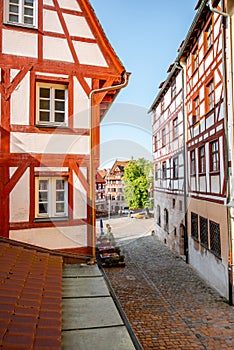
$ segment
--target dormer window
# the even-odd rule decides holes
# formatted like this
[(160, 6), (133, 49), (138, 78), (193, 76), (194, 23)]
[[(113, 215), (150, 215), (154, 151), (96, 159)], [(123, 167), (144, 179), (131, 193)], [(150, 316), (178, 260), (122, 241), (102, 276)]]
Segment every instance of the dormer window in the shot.
[(5, 0), (5, 19), (7, 23), (17, 25), (27, 26), (32, 27), (36, 27), (37, 25), (37, 0)]

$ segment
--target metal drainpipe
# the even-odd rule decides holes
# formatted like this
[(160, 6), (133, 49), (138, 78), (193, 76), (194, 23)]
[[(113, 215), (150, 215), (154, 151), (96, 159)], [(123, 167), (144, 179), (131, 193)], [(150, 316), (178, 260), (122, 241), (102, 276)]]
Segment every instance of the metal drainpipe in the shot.
[(90, 160), (90, 196), (91, 204), (90, 202), (91, 208), (91, 226), (92, 234), (91, 232), (92, 242), (92, 258), (90, 262), (90, 264), (95, 264), (96, 260), (96, 232), (95, 227), (96, 229), (95, 206), (95, 173), (93, 165), (94, 161), (94, 133), (93, 110), (92, 106), (93, 98), (94, 94), (115, 90), (119, 90), (124, 87), (127, 86), (128, 82), (128, 76), (126, 72), (122, 73), (124, 80), (124, 82), (118, 85), (105, 87), (106, 88), (95, 89), (91, 91), (89, 95), (90, 105)]
[(187, 142), (187, 137), (185, 137), (187, 128), (186, 127), (187, 122), (186, 118), (185, 107), (185, 84), (184, 80), (185, 78), (184, 71), (185, 67), (182, 66), (181, 62), (177, 61), (175, 63), (177, 68), (182, 72), (182, 104), (183, 124), (183, 150), (184, 170), (184, 223), (185, 221), (184, 228), (184, 243), (185, 255), (186, 263), (189, 263), (189, 257), (188, 240), (187, 209), (188, 211), (187, 197), (188, 193), (187, 192), (187, 147), (186, 140)]
[[(225, 121), (224, 125), (225, 129), (226, 154), (225, 153), (226, 159), (227, 185), (227, 212), (228, 226), (229, 258), (228, 266), (229, 290), (229, 305), (233, 305), (233, 283), (232, 279), (233, 273), (233, 267), (232, 236), (232, 227), (231, 220), (233, 219), (232, 214), (233, 207), (229, 205), (231, 200), (231, 193), (230, 180), (231, 180), (228, 163), (229, 143), (228, 129), (228, 125), (227, 114), (228, 116), (227, 107), (227, 99), (228, 101), (226, 84), (227, 78), (226, 55), (225, 25), (223, 22), (222, 31), (222, 61), (224, 76), (224, 107)], [(213, 7), (212, 0), (209, 0), (208, 4), (210, 11), (218, 14), (228, 19), (229, 39), (229, 56), (231, 68), (232, 73), (232, 62), (233, 62), (232, 55), (232, 40), (231, 19), (230, 15)], [(231, 74), (230, 78), (231, 92), (231, 101), (232, 111), (234, 106), (233, 87), (233, 79)], [(234, 149), (233, 138), (233, 117), (232, 120), (232, 150)], [(222, 8), (224, 7), (222, 0)], [(233, 174), (234, 169), (232, 169)], [(233, 165), (233, 158), (232, 163)]]

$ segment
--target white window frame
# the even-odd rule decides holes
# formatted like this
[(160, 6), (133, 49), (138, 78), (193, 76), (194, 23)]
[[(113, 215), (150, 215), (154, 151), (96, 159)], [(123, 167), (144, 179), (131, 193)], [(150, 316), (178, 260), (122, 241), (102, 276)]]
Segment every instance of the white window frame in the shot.
[[(68, 215), (68, 181), (66, 177), (48, 177), (42, 176), (40, 177), (36, 177), (35, 182), (35, 217), (39, 219), (40, 218), (66, 218)], [(47, 180), (48, 182), (48, 195), (47, 199), (48, 207), (47, 213), (40, 213), (39, 210), (39, 181), (41, 180)], [(64, 211), (62, 212), (56, 212), (56, 180), (63, 180), (64, 182)]]
[[(64, 84), (60, 84), (48, 83), (37, 82), (36, 85), (36, 123), (37, 125), (58, 126), (68, 126), (68, 86)], [(51, 90), (50, 103), (49, 113), (50, 113), (49, 121), (41, 121), (40, 118), (40, 88), (48, 88)], [(65, 114), (64, 121), (62, 122), (56, 122), (55, 119), (55, 111), (54, 102), (55, 100), (54, 93), (56, 89), (64, 90), (65, 92), (65, 108), (64, 112)]]
[(4, 15), (5, 19), (5, 23), (6, 23), (18, 26), (23, 26), (32, 28), (37, 28), (38, 26), (38, 0), (33, 0), (33, 22), (32, 24), (26, 23), (24, 23), (24, 0), (18, 0), (19, 10), (19, 14), (18, 12), (19, 18), (20, 19), (16, 22), (17, 21), (11, 21), (10, 18), (10, 4), (11, 0), (5, 0), (4, 5), (5, 3), (5, 13)]

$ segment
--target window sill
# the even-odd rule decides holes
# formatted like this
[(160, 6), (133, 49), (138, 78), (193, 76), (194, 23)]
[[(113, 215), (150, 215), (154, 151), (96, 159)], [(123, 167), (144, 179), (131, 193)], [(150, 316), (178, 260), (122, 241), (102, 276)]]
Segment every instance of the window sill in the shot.
[(19, 28), (19, 27), (21, 28), (33, 30), (37, 31), (38, 29), (38, 27), (37, 26), (20, 23), (14, 22), (9, 22), (5, 21), (4, 24), (4, 25), (9, 26), (15, 28)]
[(57, 128), (64, 129), (68, 129), (68, 125), (60, 124), (56, 124), (50, 123), (52, 124), (35, 124), (35, 127), (40, 128)]
[(45, 218), (35, 218), (34, 221), (35, 223), (42, 222), (57, 222), (68, 221), (69, 218), (67, 217), (47, 217)]

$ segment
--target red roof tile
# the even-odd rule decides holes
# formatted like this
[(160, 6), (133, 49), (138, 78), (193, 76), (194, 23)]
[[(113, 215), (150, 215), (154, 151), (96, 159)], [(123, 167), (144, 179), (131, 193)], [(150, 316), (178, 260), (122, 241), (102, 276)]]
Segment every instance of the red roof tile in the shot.
[(0, 348), (5, 350), (10, 349), (25, 349), (41, 349), (50, 348), (50, 350), (61, 348), (61, 337), (62, 319), (61, 314), (62, 292), (62, 270), (63, 258), (59, 256), (54, 256), (48, 252), (42, 252), (22, 246), (12, 245), (8, 242), (0, 242)]

